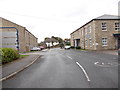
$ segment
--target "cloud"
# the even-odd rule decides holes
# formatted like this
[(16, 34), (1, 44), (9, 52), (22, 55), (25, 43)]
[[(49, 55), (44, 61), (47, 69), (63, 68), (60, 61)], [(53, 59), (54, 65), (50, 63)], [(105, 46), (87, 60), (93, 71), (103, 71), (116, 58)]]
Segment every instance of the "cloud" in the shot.
[(81, 26), (86, 23), (90, 20), (104, 14), (110, 14), (117, 15), (118, 11), (118, 1), (120, 0), (0, 0), (1, 5), (0, 6), (0, 12), (1, 12), (0, 16), (12, 21), (16, 23), (25, 27), (36, 36), (39, 38), (39, 43), (45, 37), (54, 35), (55, 36), (60, 36), (64, 38), (70, 37), (70, 33), (72, 32)]

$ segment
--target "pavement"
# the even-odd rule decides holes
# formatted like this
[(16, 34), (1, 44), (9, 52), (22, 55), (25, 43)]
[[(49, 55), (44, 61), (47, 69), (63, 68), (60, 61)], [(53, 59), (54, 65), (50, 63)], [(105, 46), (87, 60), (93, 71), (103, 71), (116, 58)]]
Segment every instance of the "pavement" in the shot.
[(29, 52), (31, 53), (20, 53), (23, 55), (30, 55), (26, 57), (21, 59), (18, 59), (14, 61), (4, 65), (1, 66), (3, 67), (0, 67), (0, 70), (2, 70), (2, 78), (0, 78), (0, 81), (3, 81), (17, 74), (26, 68), (33, 64), (41, 55), (37, 52), (31, 52), (33, 53)]
[(98, 51), (93, 51), (97, 53), (109, 54), (114, 55), (118, 55), (118, 50), (102, 50)]
[(46, 52), (35, 52), (43, 56), (40, 57), (42, 58), (38, 58), (38, 60), (32, 65), (30, 67), (19, 73), (13, 77), (3, 81), (3, 88), (112, 88), (116, 90), (115, 88), (118, 88), (118, 65), (117, 60), (118, 62), (117, 55), (105, 54), (101, 53), (97, 53), (89, 51), (72, 50), (66, 50), (57, 48), (55, 49), (51, 49)]

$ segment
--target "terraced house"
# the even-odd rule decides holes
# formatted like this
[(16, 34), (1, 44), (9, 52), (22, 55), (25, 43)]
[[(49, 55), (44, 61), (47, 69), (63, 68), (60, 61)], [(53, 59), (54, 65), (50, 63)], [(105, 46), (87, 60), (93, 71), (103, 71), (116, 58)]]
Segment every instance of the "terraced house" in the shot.
[(24, 27), (15, 23), (12, 22), (6, 19), (0, 17), (0, 34), (1, 32), (0, 38), (2, 38), (2, 44), (0, 44), (1, 45), (0, 47), (7, 48), (13, 48), (17, 50), (19, 50), (19, 52), (24, 52), (31, 51), (29, 50), (33, 47), (36, 47), (37, 45), (37, 38), (30, 32)]
[(116, 49), (120, 48), (120, 20), (119, 22), (120, 18), (118, 16), (112, 15), (103, 15), (99, 17), (98, 17), (94, 19), (93, 19), (73, 32), (71, 34), (71, 46), (77, 47), (78, 46), (79, 46), (84, 49), (95, 50), (97, 50)]

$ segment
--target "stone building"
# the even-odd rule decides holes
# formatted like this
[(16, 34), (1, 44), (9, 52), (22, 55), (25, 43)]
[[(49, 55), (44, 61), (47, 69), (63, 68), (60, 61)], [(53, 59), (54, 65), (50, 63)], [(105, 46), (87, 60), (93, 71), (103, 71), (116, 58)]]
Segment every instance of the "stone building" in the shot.
[(36, 47), (37, 45), (37, 38), (24, 27), (20, 25), (17, 24), (5, 19), (0, 17), (0, 24), (1, 22), (0, 27), (0, 31), (2, 34), (0, 37), (1, 39), (2, 37), (2, 42), (1, 46), (2, 45), (1, 47), (6, 48), (13, 48), (17, 50), (19, 50), (19, 52), (24, 52), (31, 51), (29, 50), (33, 47)]
[(119, 23), (120, 18), (117, 17), (119, 16), (111, 15), (103, 15), (99, 17), (98, 17), (94, 19), (93, 19), (73, 32), (71, 34), (71, 46), (77, 47), (78, 46), (79, 46), (84, 49), (95, 50), (103, 50), (116, 49), (120, 48), (120, 21)]

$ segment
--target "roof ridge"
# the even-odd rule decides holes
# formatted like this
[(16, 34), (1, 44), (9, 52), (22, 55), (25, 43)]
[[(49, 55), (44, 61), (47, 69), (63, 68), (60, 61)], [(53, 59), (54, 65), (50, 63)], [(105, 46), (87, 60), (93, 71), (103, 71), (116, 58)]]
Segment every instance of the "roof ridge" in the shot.
[(105, 14), (100, 16), (96, 18), (93, 19), (118, 19), (118, 15), (115, 15)]

